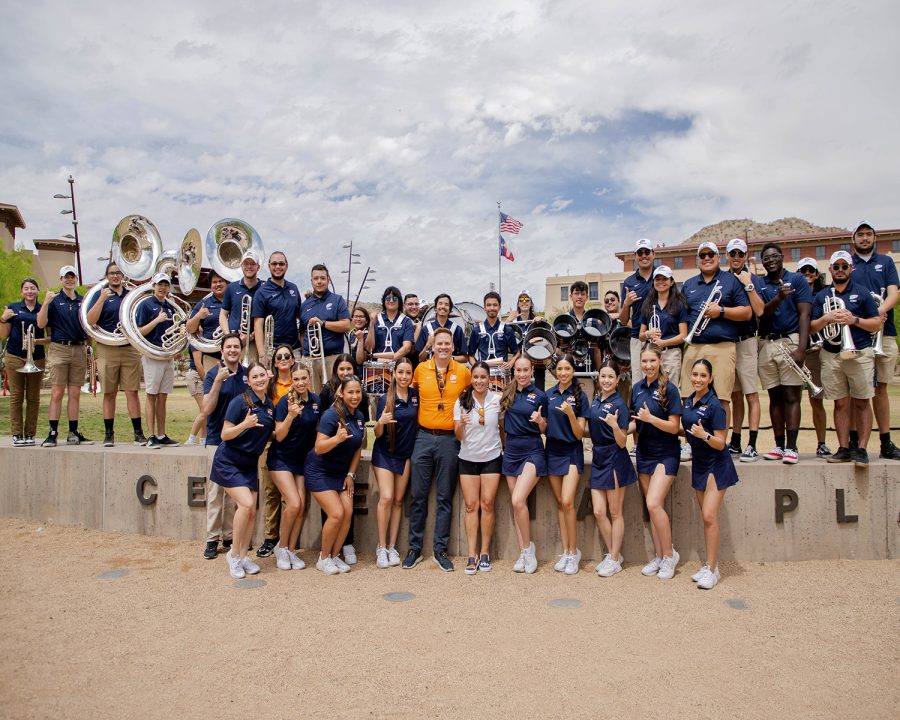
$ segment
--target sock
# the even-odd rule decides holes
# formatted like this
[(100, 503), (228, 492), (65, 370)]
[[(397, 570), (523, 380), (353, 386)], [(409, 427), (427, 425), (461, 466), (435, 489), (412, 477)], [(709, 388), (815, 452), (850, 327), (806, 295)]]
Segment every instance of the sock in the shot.
[(77, 432), (78, 426), (78, 422), (76, 419), (75, 421), (69, 420), (68, 422), (69, 432), (72, 433)]
[(785, 448), (785, 435), (781, 435), (775, 435), (775, 445), (780, 448)]
[(113, 433), (114, 429), (114, 419), (104, 419), (104, 424), (105, 432), (109, 433)]
[(857, 430), (849, 430), (849, 447), (852, 449), (857, 448), (859, 439)]
[(141, 418), (139, 415), (137, 418), (131, 418), (132, 426), (133, 424), (133, 429), (135, 434), (143, 434)]
[(58, 434), (58, 428), (59, 420), (49, 420), (50, 433), (55, 435)]
[(191, 434), (190, 433), (187, 440), (187, 444), (189, 444), (195, 441), (195, 435)]
[(880, 436), (880, 442), (882, 450), (888, 448), (892, 445), (891, 439), (890, 432), (885, 433), (880, 433), (879, 438)]
[(731, 438), (731, 446), (737, 448), (741, 447), (741, 432), (733, 432)]
[(797, 440), (799, 432), (798, 430), (788, 430), (787, 433), (787, 448), (797, 451)]
[(749, 445), (756, 448), (758, 434), (758, 430), (749, 430)]

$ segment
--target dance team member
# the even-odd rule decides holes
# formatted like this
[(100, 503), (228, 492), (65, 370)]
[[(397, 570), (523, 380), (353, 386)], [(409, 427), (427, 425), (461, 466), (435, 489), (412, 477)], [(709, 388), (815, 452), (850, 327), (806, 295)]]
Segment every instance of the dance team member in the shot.
[(514, 572), (534, 573), (538, 567), (535, 544), (530, 540), (530, 521), (527, 503), (528, 497), (542, 476), (548, 475), (545, 450), (541, 435), (547, 430), (548, 396), (533, 383), (533, 369), (531, 360), (523, 355), (514, 360), (513, 371), (514, 376), (505, 389), (501, 400), (502, 426), (505, 437), (502, 471), (506, 477), (512, 502), (515, 525), (520, 548), (520, 555), (513, 567)]
[(486, 294), (483, 299), (483, 304), (487, 320), (477, 323), (473, 329), (469, 340), (468, 349), (469, 362), (473, 365), (479, 361), (484, 361), (490, 366), (502, 366), (507, 370), (511, 365), (510, 357), (518, 351), (518, 345), (513, 327), (498, 319), (501, 306), (501, 299), (498, 293), (491, 291)]
[[(34, 446), (40, 405), (40, 390), (44, 375), (45, 359), (45, 344), (50, 341), (44, 337), (44, 330), (37, 325), (37, 316), (42, 306), (37, 300), (39, 289), (37, 279), (27, 278), (21, 282), (20, 289), (22, 300), (9, 304), (0, 317), (0, 340), (7, 340), (4, 362), (10, 393), (9, 409), (10, 415), (10, 424), (14, 447)], [(32, 327), (35, 340), (32, 360), (41, 372), (21, 373), (17, 369), (24, 367), (27, 355), (24, 345), (24, 337)], [(23, 424), (23, 404), (26, 405), (25, 419)]]
[(626, 445), (627, 436), (630, 424), (629, 406), (617, 391), (619, 380), (619, 369), (617, 363), (608, 360), (598, 371), (597, 391), (589, 412), (588, 427), (593, 444), (590, 482), (593, 511), (597, 528), (607, 550), (603, 559), (596, 567), (596, 573), (602, 577), (609, 577), (621, 571), (624, 559), (621, 553), (625, 530), (623, 508), (626, 487), (638, 481)]
[(327, 375), (323, 376), (323, 361), (310, 357), (308, 328), (321, 325), (322, 341), (321, 351), (324, 355), (324, 368), (330, 367), (335, 357), (343, 352), (345, 335), (351, 329), (350, 312), (343, 297), (329, 290), (329, 273), (325, 264), (315, 264), (311, 270), (312, 294), (303, 300), (300, 307), (303, 353), (312, 370), (313, 390), (318, 393), (328, 380)]
[(645, 498), (650, 520), (655, 556), (641, 571), (644, 576), (655, 576), (667, 580), (673, 577), (680, 557), (672, 543), (671, 523), (664, 507), (665, 499), (677, 474), (680, 461), (680, 447), (678, 439), (682, 403), (678, 388), (668, 380), (667, 374), (661, 364), (662, 350), (649, 343), (641, 353), (642, 378), (632, 389), (631, 409), (637, 434), (636, 453), (636, 464), (639, 482)]
[[(464, 572), (469, 575), (491, 571), (490, 546), (495, 524), (495, 500), (501, 477), (502, 453), (500, 430), (500, 394), (490, 391), (490, 365), (479, 360), (471, 369), (471, 383), (458, 397), (453, 407), (454, 432), (460, 442), (459, 457), (459, 478), (466, 509), (465, 526), (468, 554)], [(481, 552), (476, 555), (480, 510)]]
[(452, 333), (453, 343), (453, 360), (463, 363), (468, 362), (467, 347), (464, 331), (460, 326), (451, 322), (449, 318), (454, 306), (453, 302), (449, 294), (443, 293), (435, 297), (434, 306), (435, 318), (424, 322), (415, 344), (415, 348), (420, 363), (432, 356), (435, 330), (443, 327)]
[(321, 415), (313, 451), (308, 454), (304, 470), (307, 487), (328, 517), (322, 527), (321, 550), (315, 567), (327, 575), (350, 572), (350, 566), (339, 557), (352, 518), (354, 486), (365, 429), (364, 419), (358, 409), (362, 401), (362, 385), (356, 376), (348, 376), (342, 380), (335, 396), (333, 405)]
[(378, 544), (376, 548), (376, 567), (383, 568), (401, 565), (401, 559), (396, 544), (401, 519), (403, 498), (408, 484), (410, 471), (410, 459), (415, 445), (419, 404), (418, 392), (410, 387), (413, 379), (413, 367), (410, 358), (402, 357), (396, 363), (393, 376), (387, 392), (378, 399), (374, 431), (376, 438), (373, 449), (371, 463), (379, 488), (379, 497), (376, 513), (378, 533)]
[[(817, 398), (813, 397), (811, 388), (808, 388), (807, 395), (810, 404), (817, 441), (816, 456), (821, 457), (827, 457), (832, 454), (826, 443), (827, 419), (823, 397)], [(799, 261), (797, 271), (804, 276), (811, 290), (813, 297), (826, 287), (823, 276), (819, 271), (818, 264), (814, 258), (806, 257)], [(821, 336), (812, 337), (810, 332), (810, 343), (804, 363), (810, 372), (813, 383), (818, 387), (822, 387), (821, 371), (821, 347), (817, 341)]]
[[(519, 323), (523, 333), (527, 331), (527, 324), (543, 317), (535, 314), (533, 301), (528, 290), (522, 290), (518, 296), (516, 309), (509, 313), (506, 320), (507, 323)], [(539, 389), (544, 390), (546, 386), (546, 368), (542, 366), (540, 367), (534, 367), (534, 380), (535, 384)]]
[(718, 514), (727, 489), (739, 481), (731, 456), (726, 447), (726, 419), (724, 410), (712, 387), (713, 370), (708, 360), (698, 359), (689, 371), (694, 393), (685, 400), (681, 422), (693, 450), (692, 469), (692, 486), (695, 491), (703, 520), (707, 562), (691, 579), (702, 589), (711, 589), (721, 580), (717, 561), (720, 541)]
[(634, 255), (636, 268), (635, 272), (623, 281), (621, 292), (621, 306), (619, 319), (622, 325), (631, 327), (631, 366), (632, 384), (636, 384), (642, 377), (640, 358), (642, 344), (640, 340), (640, 308), (653, 288), (653, 269), (655, 258), (655, 254), (652, 242), (644, 237), (636, 242)]
[(558, 383), (547, 391), (546, 449), (547, 473), (557, 504), (562, 552), (553, 570), (570, 575), (578, 573), (582, 554), (577, 547), (577, 521), (574, 503), (577, 489), (584, 470), (584, 447), (582, 442), (590, 409), (590, 404), (587, 396), (575, 380), (575, 361), (572, 355), (567, 353), (560, 357), (554, 370)]
[[(662, 350), (662, 364), (672, 382), (678, 386), (680, 380), (682, 359), (682, 347), (688, 331), (688, 317), (686, 301), (676, 286), (672, 270), (663, 264), (653, 271), (652, 286), (640, 307), (639, 342), (651, 342)], [(649, 329), (655, 315), (660, 329)]]
[[(273, 549), (278, 570), (304, 569), (306, 563), (295, 554), (305, 515), (306, 501), (304, 470), (306, 459), (315, 442), (320, 413), (318, 397), (310, 391), (312, 379), (309, 368), (300, 362), (293, 366), (291, 377), (293, 387), (276, 402), (274, 438), (268, 451), (266, 462), (272, 481), (277, 488), (284, 502), (280, 517), (279, 542)], [(275, 354), (281, 353), (293, 358), (288, 348), (280, 348)]]
[(210, 480), (224, 488), (226, 493), (233, 499), (237, 507), (234, 518), (234, 542), (227, 555), (231, 577), (241, 579), (247, 574), (257, 574), (261, 568), (247, 556), (255, 520), (258, 488), (258, 458), (271, 438), (274, 426), (274, 408), (267, 394), (268, 372), (261, 364), (253, 361), (247, 369), (248, 388), (239, 396), (231, 400), (225, 412), (220, 444), (216, 450), (210, 472)]
[[(241, 330), (240, 326), (243, 298), (247, 294), (251, 299), (251, 317), (252, 315), (252, 300), (261, 286), (258, 276), (260, 265), (260, 258), (256, 250), (248, 250), (243, 253), (240, 266), (243, 277), (237, 281), (229, 283), (222, 301), (219, 318), (219, 323), (223, 333), (236, 332)], [(242, 347), (249, 343), (249, 354), (252, 360), (258, 360), (254, 338), (241, 334)], [(249, 327), (251, 336), (253, 332), (252, 318)]]

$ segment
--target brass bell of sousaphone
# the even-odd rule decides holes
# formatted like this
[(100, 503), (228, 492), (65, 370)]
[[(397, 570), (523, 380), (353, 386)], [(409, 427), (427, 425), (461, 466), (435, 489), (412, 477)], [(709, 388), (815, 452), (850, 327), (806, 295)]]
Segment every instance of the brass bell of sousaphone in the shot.
[(163, 251), (161, 236), (157, 228), (148, 218), (138, 215), (129, 215), (122, 219), (114, 228), (111, 249), (111, 261), (116, 263), (126, 278), (135, 282), (147, 280), (152, 276), (157, 261)]
[(209, 266), (220, 276), (228, 282), (238, 281), (242, 276), (241, 261), (243, 254), (249, 250), (254, 250), (262, 258), (266, 257), (262, 241), (256, 230), (245, 221), (234, 218), (225, 218), (215, 223), (209, 228), (205, 240), (205, 253)]
[(202, 259), (202, 247), (200, 234), (197, 229), (191, 228), (185, 235), (180, 248), (176, 264), (179, 288), (185, 296), (190, 295), (197, 285), (201, 271)]

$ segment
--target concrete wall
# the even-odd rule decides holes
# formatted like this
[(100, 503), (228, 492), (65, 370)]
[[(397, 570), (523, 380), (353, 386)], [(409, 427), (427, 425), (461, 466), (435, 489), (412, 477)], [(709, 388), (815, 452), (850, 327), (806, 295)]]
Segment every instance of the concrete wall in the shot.
[[(723, 559), (767, 561), (818, 559), (879, 559), (900, 557), (900, 465), (874, 461), (867, 471), (806, 458), (794, 468), (765, 462), (740, 467), (741, 482), (727, 494), (720, 517)], [(179, 448), (166, 452), (126, 446), (105, 450), (100, 447), (12, 448), (9, 437), (0, 441), (0, 515), (61, 524), (195, 540), (204, 538), (205, 511), (202, 505), (190, 505), (191, 477), (200, 489), (208, 471), (208, 456), (203, 448)], [(702, 524), (687, 467), (682, 468), (667, 501), (676, 548), (686, 560), (705, 556)], [(549, 560), (559, 552), (556, 504), (548, 483), (543, 480), (536, 489), (531, 530), (541, 560)], [(641, 493), (636, 485), (628, 489), (625, 504), (626, 533), (623, 555), (635, 563), (651, 555), (650, 527), (644, 522)], [(372, 553), (376, 543), (375, 509), (378, 498), (377, 486), (365, 460), (359, 472), (359, 482), (369, 484), (355, 520), (358, 551)], [(518, 556), (508, 491), (503, 481), (496, 501), (497, 517), (492, 553), (498, 559)], [(575, 501), (583, 516), (579, 523), (579, 545), (586, 559), (599, 559), (603, 553), (590, 508), (590, 492), (584, 482)], [(460, 492), (456, 495), (449, 550), (452, 555), (465, 555), (464, 506)], [(318, 548), (321, 523), (318, 508), (312, 501), (301, 538), (304, 548)], [(424, 551), (430, 553), (434, 518), (432, 493)], [(142, 485), (145, 499), (157, 495), (152, 504), (141, 504), (136, 491), (141, 476), (153, 477)], [(408, 527), (405, 512), (398, 545), (404, 553)], [(787, 507), (779, 521), (776, 510), (777, 503)], [(796, 495), (796, 509), (789, 509)]]

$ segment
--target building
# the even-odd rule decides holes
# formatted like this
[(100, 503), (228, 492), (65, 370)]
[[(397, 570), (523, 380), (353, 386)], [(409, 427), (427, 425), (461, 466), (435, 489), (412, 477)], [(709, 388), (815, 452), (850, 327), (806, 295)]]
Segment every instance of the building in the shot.
[(35, 248), (35, 254), (32, 262), (33, 274), (39, 282), (42, 290), (49, 288), (56, 288), (60, 287), (59, 272), (60, 268), (66, 265), (76, 266), (75, 247), (75, 242), (64, 239), (34, 239), (33, 243)]
[(0, 239), (2, 243), (3, 250), (8, 251), (15, 249), (15, 237), (16, 229), (25, 229), (25, 222), (17, 206), (9, 204), (0, 203)]

